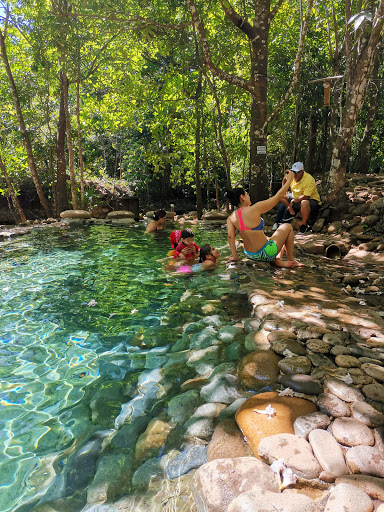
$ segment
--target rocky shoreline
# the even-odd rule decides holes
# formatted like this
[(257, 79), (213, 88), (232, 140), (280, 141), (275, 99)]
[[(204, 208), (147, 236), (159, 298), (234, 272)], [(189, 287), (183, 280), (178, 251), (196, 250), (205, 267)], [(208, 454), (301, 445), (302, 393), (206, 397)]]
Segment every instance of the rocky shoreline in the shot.
[[(16, 512), (75, 512), (175, 511), (180, 512), (270, 512), (339, 512), (346, 509), (355, 512), (384, 512), (384, 340), (382, 240), (383, 196), (360, 197), (358, 188), (353, 198), (355, 207), (364, 206), (366, 215), (357, 220), (356, 210), (334, 231), (335, 223), (324, 224), (320, 231), (297, 238), (297, 245), (307, 265), (306, 269), (274, 270), (245, 261), (227, 270), (230, 274), (245, 270), (248, 275), (231, 301), (239, 303), (232, 313), (234, 320), (228, 324), (218, 313), (213, 302), (199, 304), (203, 319), (184, 323), (182, 337), (171, 348), (160, 347), (144, 350), (127, 346), (119, 357), (143, 372), (115, 419), (115, 428), (98, 431), (83, 444), (73, 447), (61, 472), (53, 469), (50, 485), (39, 493), (33, 502), (18, 508)], [(116, 357), (104, 375), (105, 390), (98, 390), (89, 402), (93, 417), (105, 413), (105, 398), (113, 399), (122, 385), (116, 376), (121, 367)], [(179, 372), (179, 392), (167, 399), (172, 386), (168, 376), (170, 370)], [(323, 254), (328, 242), (341, 248), (335, 259), (325, 258)], [(370, 227), (366, 221), (378, 204), (379, 216)], [(195, 377), (183, 379), (183, 368), (195, 371)], [(154, 411), (149, 421), (142, 416), (145, 409)], [(47, 226), (60, 227), (63, 223), (52, 220)], [(308, 248), (322, 246), (322, 251)], [(355, 225), (346, 229), (349, 220)]]

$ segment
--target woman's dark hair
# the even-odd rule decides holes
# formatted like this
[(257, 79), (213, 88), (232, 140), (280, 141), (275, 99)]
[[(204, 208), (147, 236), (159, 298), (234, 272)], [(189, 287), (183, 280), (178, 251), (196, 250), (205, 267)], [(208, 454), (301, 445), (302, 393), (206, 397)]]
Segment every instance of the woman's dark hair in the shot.
[(185, 238), (194, 237), (194, 233), (189, 229), (183, 229), (181, 233), (181, 237), (179, 238)]
[(244, 188), (238, 187), (227, 191), (227, 196), (233, 207), (238, 207), (240, 203), (240, 197), (241, 195), (245, 195), (245, 191)]
[(159, 209), (153, 213), (153, 220), (157, 221), (161, 218), (165, 217), (166, 215), (166, 211), (162, 209)]
[(211, 254), (211, 250), (212, 246), (210, 244), (206, 244), (200, 248), (199, 258), (199, 262), (201, 263), (205, 261), (207, 259), (207, 255)]

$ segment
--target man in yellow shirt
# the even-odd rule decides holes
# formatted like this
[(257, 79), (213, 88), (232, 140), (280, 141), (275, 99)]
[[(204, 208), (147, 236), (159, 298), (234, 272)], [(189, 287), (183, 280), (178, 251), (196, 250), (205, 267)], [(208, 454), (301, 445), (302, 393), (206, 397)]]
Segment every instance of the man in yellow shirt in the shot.
[[(294, 218), (300, 210), (302, 219), (302, 223), (297, 233), (305, 234), (309, 229), (308, 220), (310, 216), (314, 217), (318, 213), (321, 202), (314, 178), (309, 174), (304, 171), (304, 166), (302, 162), (295, 162), (290, 170), (296, 174), (290, 186), (291, 192), (288, 192), (286, 196), (282, 198), (280, 207), (276, 216), (276, 227), (281, 222), (288, 222)], [(284, 177), (283, 183), (286, 181)]]

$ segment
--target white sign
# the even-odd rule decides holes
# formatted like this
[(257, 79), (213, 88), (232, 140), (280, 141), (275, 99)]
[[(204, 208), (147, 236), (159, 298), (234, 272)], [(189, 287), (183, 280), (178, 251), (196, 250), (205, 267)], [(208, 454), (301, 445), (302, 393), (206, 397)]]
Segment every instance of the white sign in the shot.
[(257, 154), (266, 154), (267, 150), (266, 152), (266, 146), (257, 146)]

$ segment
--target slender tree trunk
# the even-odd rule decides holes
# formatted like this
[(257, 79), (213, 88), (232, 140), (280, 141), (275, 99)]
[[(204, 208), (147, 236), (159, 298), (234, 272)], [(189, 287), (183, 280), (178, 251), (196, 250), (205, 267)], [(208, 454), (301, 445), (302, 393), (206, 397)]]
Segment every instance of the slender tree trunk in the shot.
[(217, 132), (220, 151), (222, 156), (225, 168), (226, 174), (226, 186), (229, 191), (232, 188), (230, 170), (231, 172), (230, 162), (224, 141), (222, 132), (223, 120), (221, 108), (216, 88), (214, 81), (211, 81), (208, 77), (206, 77), (212, 91), (215, 101), (218, 117)]
[(27, 155), (29, 168), (39, 199), (47, 217), (51, 217), (51, 207), (44, 194), (37, 171), (30, 139), (28, 131), (25, 124), (20, 103), (17, 89), (15, 84), (7, 55), (4, 36), (2, 31), (0, 28), (0, 48), (1, 56), (6, 72), (12, 95), (16, 111), (20, 129), (22, 134)]
[(25, 222), (27, 220), (14, 190), (12, 182), (7, 172), (7, 171), (0, 154), (0, 168), (5, 179), (8, 190), (9, 193), (11, 198), (12, 204), (14, 208), (17, 212), (19, 218), (21, 222)]
[(57, 212), (58, 214), (68, 209), (67, 189), (66, 168), (65, 149), (66, 127), (66, 120), (64, 102), (64, 90), (65, 86), (63, 81), (62, 72), (59, 73), (61, 90), (60, 99), (60, 105), (56, 144), (57, 167), (56, 182), (56, 198)]
[(79, 77), (76, 84), (76, 111), (77, 127), (78, 149), (79, 158), (80, 178), (81, 207), (83, 210), (85, 207), (85, 200), (84, 173), (84, 169), (82, 149), (82, 143), (81, 139), (82, 135), (81, 133), (80, 114), (80, 96), (79, 91), (80, 81)]
[(68, 101), (68, 78), (66, 73), (62, 72), (63, 89), (64, 111), (65, 111), (66, 125), (67, 144), (68, 150), (68, 159), (70, 178), (70, 183), (72, 203), (73, 209), (78, 209), (76, 190), (75, 172), (74, 163), (74, 154), (72, 141), (71, 128), (69, 108)]
[(295, 109), (294, 125), (294, 129), (292, 145), (292, 154), (291, 159), (292, 163), (296, 162), (297, 158), (297, 145), (299, 129), (299, 106), (301, 99), (301, 92), (299, 91), (296, 96)]
[(309, 120), (309, 132), (307, 149), (304, 168), (309, 172), (314, 169), (315, 163), (316, 146), (318, 123), (316, 117), (313, 112), (313, 108), (311, 108)]
[(200, 176), (200, 172), (201, 138), (201, 121), (200, 102), (198, 98), (195, 102), (196, 125), (195, 136), (195, 175), (196, 197), (196, 203), (197, 213), (199, 220), (202, 216), (202, 194)]

